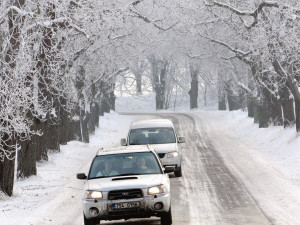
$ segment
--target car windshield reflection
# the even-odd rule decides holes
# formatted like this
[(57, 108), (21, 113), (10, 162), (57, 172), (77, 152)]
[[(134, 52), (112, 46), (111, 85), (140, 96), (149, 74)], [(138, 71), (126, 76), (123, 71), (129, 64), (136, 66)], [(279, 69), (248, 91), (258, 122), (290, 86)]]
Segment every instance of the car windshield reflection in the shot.
[(176, 141), (174, 130), (171, 128), (145, 128), (141, 129), (133, 129), (130, 131), (129, 140), (129, 145), (137, 145), (156, 144), (160, 144), (175, 143)]
[(110, 177), (121, 176), (137, 175), (152, 174), (161, 174), (163, 173), (155, 156), (153, 153), (149, 152), (150, 153), (138, 153), (128, 154), (108, 155), (104, 155), (96, 157), (93, 162), (89, 174), (88, 179), (93, 179)]

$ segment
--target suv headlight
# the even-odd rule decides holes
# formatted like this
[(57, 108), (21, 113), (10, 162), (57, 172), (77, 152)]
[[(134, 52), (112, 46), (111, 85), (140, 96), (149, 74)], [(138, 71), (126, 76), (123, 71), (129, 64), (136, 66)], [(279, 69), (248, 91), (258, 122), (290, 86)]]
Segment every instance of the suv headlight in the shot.
[(89, 199), (102, 199), (103, 197), (102, 193), (101, 191), (97, 191), (87, 190), (86, 193), (86, 198)]
[(148, 188), (148, 194), (151, 195), (163, 193), (165, 192), (165, 185), (158, 185), (160, 186), (156, 186)]
[(167, 153), (167, 157), (170, 158), (174, 158), (179, 156), (178, 152), (174, 151), (176, 152), (171, 152)]

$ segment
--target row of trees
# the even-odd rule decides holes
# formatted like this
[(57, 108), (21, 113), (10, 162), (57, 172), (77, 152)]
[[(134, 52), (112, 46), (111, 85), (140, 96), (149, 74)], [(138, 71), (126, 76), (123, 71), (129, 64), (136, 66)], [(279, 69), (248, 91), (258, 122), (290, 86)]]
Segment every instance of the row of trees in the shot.
[[(0, 2), (0, 127), (0, 190), (9, 196), (13, 195), (13, 189), (15, 170), (17, 171), (17, 178), (36, 175), (36, 162), (48, 159), (47, 152), (52, 151), (59, 151), (60, 144), (66, 144), (69, 140), (89, 141), (89, 134), (94, 132), (95, 128), (99, 123), (99, 116), (114, 109), (114, 78), (119, 70), (117, 65), (111, 63), (112, 58), (99, 60), (97, 54), (102, 55), (103, 41), (109, 41), (108, 34), (105, 38), (100, 36), (98, 31), (107, 27), (107, 33), (113, 33), (119, 22), (104, 22), (108, 18), (115, 18), (116, 10), (110, 11), (114, 6), (108, 3), (103, 10), (103, 3), (88, 1), (51, 1), (11, 0)], [(111, 50), (115, 48), (114, 44), (106, 44)]]
[[(93, 132), (98, 123), (99, 115), (114, 108), (116, 81), (117, 77), (133, 77), (137, 93), (141, 94), (145, 86), (151, 85), (156, 97), (156, 109), (167, 109), (170, 105), (172, 96), (178, 92), (183, 92), (190, 96), (190, 108), (197, 108), (199, 91), (202, 91), (205, 101), (208, 90), (218, 90), (219, 110), (247, 108), (249, 114), (260, 127), (267, 127), (271, 124), (289, 126), (296, 124), (296, 130), (300, 131), (299, 54), (299, 20), (300, 4), (295, 0), (290, 1), (232, 0), (184, 0), (112, 0), (108, 2), (87, 0), (40, 1), (32, 0), (3, 0), (0, 5), (0, 191), (12, 196), (15, 165), (17, 165), (17, 177), (25, 177), (36, 174), (36, 161), (47, 160), (47, 151), (52, 150), (59, 151), (59, 146), (75, 139), (88, 143), (88, 134)], [(144, 83), (142, 77), (148, 73), (148, 83)], [(14, 162), (18, 152), (18, 163)]]
[(223, 57), (227, 63), (227, 67), (231, 67), (232, 75), (226, 78), (222, 87), (220, 87), (220, 109), (223, 109), (222, 100), (226, 92), (229, 105), (232, 109), (241, 108), (247, 100), (248, 115), (254, 118), (255, 122), (259, 122), (259, 127), (267, 127), (271, 124), (287, 127), (296, 124), (296, 130), (300, 132), (299, 77), (298, 60), (299, 18), (299, 2), (295, 1), (266, 2), (262, 1), (243, 1), (239, 2), (235, 1), (211, 1), (206, 3), (210, 10), (212, 17), (222, 19), (213, 24), (222, 24), (223, 28), (220, 32), (212, 26), (201, 36), (218, 46)]

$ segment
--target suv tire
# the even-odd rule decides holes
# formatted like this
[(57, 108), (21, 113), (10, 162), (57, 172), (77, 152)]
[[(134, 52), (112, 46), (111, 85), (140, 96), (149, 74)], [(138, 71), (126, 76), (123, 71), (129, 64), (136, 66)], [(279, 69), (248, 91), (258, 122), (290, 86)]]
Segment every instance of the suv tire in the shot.
[(182, 171), (181, 166), (176, 168), (174, 173), (176, 177), (181, 177), (182, 175)]
[(87, 219), (84, 215), (84, 225), (96, 225), (100, 224), (100, 219), (99, 218), (95, 218)]
[(169, 211), (165, 213), (161, 216), (161, 225), (171, 225), (172, 223), (172, 219), (171, 206), (169, 210)]

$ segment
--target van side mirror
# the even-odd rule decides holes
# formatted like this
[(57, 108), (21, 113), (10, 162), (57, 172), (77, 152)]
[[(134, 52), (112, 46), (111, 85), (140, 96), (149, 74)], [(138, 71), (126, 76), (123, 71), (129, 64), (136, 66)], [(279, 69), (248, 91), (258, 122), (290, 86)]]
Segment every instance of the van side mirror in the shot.
[(173, 166), (167, 166), (164, 168), (164, 172), (167, 173), (171, 173), (175, 171), (175, 167)]
[(86, 173), (78, 173), (77, 175), (77, 179), (81, 179), (82, 180), (87, 178), (88, 177), (84, 174)]
[(178, 137), (178, 139), (177, 137), (178, 143), (185, 143), (185, 137)]
[(122, 139), (121, 140), (121, 146), (126, 146), (127, 144), (127, 142), (125, 138), (124, 138)]

